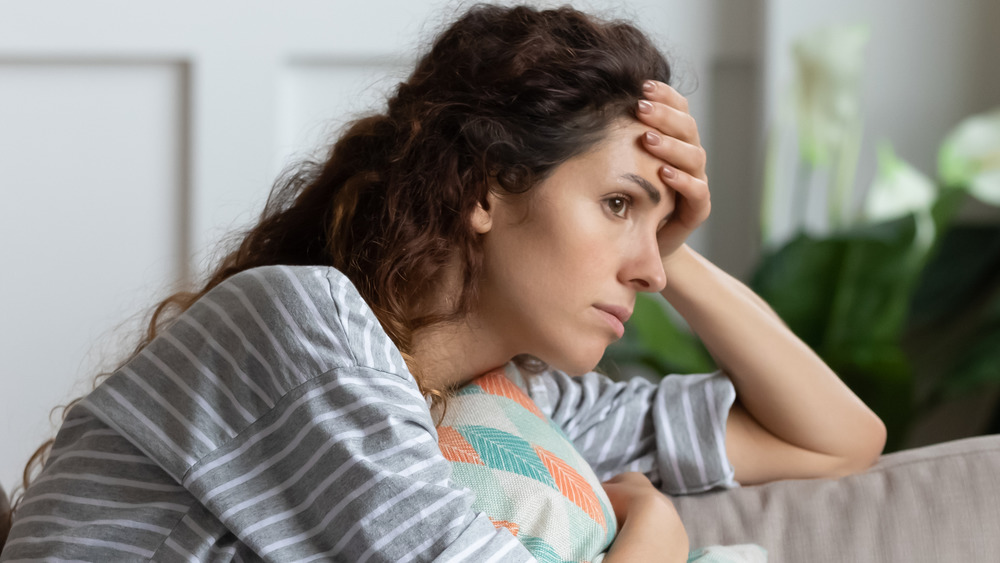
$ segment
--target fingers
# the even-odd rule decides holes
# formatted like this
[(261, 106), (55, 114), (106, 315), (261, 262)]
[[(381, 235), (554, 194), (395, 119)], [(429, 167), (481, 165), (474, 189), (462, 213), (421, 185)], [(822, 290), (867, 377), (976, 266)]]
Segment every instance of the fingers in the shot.
[(703, 179), (694, 177), (687, 173), (673, 168), (668, 165), (662, 165), (659, 171), (660, 176), (666, 184), (676, 192), (675, 207), (668, 222), (659, 230), (658, 239), (661, 255), (665, 257), (671, 254), (684, 243), (690, 233), (703, 223), (709, 216), (711, 212), (711, 196), (707, 182)]
[(650, 153), (671, 165), (698, 178), (707, 179), (705, 174), (707, 155), (700, 143), (700, 138), (695, 120), (688, 112), (688, 101), (672, 88), (664, 83), (653, 81), (647, 81), (644, 86), (645, 99), (638, 102), (637, 115), (641, 122), (655, 129), (646, 133), (643, 138), (644, 145)]
[(671, 228), (678, 228), (690, 231), (695, 229), (708, 218), (711, 212), (711, 202), (710, 193), (706, 184), (702, 181), (679, 171), (667, 184), (677, 192), (675, 207), (664, 229)]
[(669, 85), (655, 81), (647, 81), (643, 86), (644, 100), (639, 100), (636, 114), (640, 122), (652, 129), (643, 134), (641, 142), (647, 151), (665, 163), (659, 170), (659, 174), (664, 183), (677, 194), (675, 206), (669, 220), (657, 235), (662, 255), (668, 257), (683, 244), (689, 234), (708, 218), (711, 210), (711, 199), (706, 172), (707, 154), (701, 145), (697, 124), (690, 114), (687, 100)]
[(665, 135), (648, 130), (642, 137), (642, 141), (646, 149), (652, 154), (674, 167), (694, 176), (704, 179), (707, 157), (705, 150), (699, 144), (692, 144), (672, 136)]
[(662, 103), (678, 109), (686, 113), (688, 112), (688, 103), (685, 97), (680, 94), (673, 88), (667, 84), (656, 80), (647, 80), (643, 85), (643, 95), (649, 100)]
[(641, 122), (660, 131), (669, 136), (694, 144), (700, 143), (700, 136), (696, 122), (690, 114), (675, 108), (659, 103), (646, 100), (639, 100), (637, 107), (637, 116)]
[(693, 144), (700, 144), (700, 138), (696, 122), (689, 112), (687, 100), (675, 90), (664, 82), (648, 81), (644, 85), (644, 93), (645, 99), (639, 102), (637, 114), (640, 121), (658, 129), (666, 134)]
[(677, 193), (678, 198), (672, 217), (697, 224), (705, 220), (710, 215), (711, 201), (711, 194), (707, 182), (700, 178), (695, 177), (680, 170), (674, 169), (667, 164), (660, 168), (660, 175), (664, 182)]

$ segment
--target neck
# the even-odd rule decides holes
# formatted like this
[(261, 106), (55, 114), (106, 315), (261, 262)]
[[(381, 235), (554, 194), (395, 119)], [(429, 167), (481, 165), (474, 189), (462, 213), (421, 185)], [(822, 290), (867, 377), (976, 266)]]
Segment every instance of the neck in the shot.
[(409, 365), (410, 370), (418, 376), (426, 388), (444, 390), (458, 387), (485, 373), (502, 366), (512, 358), (513, 354), (505, 353), (506, 346), (488, 330), (485, 324), (470, 317), (460, 321), (436, 324), (419, 330), (413, 336)]

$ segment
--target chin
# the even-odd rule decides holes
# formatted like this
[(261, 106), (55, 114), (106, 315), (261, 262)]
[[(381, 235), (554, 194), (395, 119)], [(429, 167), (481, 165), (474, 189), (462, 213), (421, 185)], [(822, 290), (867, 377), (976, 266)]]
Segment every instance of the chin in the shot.
[(556, 338), (545, 339), (541, 338), (536, 339), (533, 346), (524, 352), (543, 362), (548, 366), (572, 376), (578, 376), (593, 371), (603, 357), (607, 348), (611, 342), (605, 333), (597, 332), (554, 330), (550, 328), (548, 334), (556, 334)]
[(565, 356), (558, 361), (551, 361), (545, 362), (550, 366), (564, 372), (569, 375), (574, 377), (583, 375), (594, 370), (597, 366), (604, 353), (603, 346), (596, 355), (592, 354), (582, 355), (573, 357)]

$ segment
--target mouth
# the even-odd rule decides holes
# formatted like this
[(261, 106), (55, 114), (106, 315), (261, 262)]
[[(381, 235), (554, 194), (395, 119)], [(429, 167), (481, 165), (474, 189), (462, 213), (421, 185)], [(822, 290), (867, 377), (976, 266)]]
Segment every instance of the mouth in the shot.
[(627, 308), (613, 305), (598, 304), (594, 306), (604, 317), (616, 334), (619, 339), (624, 335), (624, 325), (631, 316), (632, 311)]

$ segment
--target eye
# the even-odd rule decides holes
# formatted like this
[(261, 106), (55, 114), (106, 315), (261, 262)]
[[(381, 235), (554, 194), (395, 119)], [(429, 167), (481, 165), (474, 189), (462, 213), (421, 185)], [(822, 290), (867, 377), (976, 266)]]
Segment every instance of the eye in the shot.
[(624, 195), (616, 195), (606, 199), (605, 202), (610, 212), (614, 215), (621, 218), (625, 218), (631, 203), (630, 199)]

